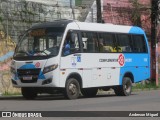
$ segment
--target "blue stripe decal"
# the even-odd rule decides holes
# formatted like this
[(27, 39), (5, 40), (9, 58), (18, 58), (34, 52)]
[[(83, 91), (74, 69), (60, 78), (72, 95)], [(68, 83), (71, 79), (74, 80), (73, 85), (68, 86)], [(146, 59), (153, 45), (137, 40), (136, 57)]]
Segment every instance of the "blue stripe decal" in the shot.
[[(36, 69), (35, 65), (31, 64), (28, 64), (21, 66), (20, 69)], [(46, 79), (42, 71), (40, 71), (40, 73), (38, 77), (38, 79)]]
[(35, 69), (36, 67), (32, 64), (28, 64), (21, 66), (20, 69)]
[(38, 78), (39, 79), (46, 79), (42, 71), (41, 70)]
[(122, 80), (125, 74), (128, 72), (132, 73), (134, 78), (134, 83), (139, 82), (146, 79), (150, 78), (150, 67), (149, 60), (148, 56), (150, 56), (146, 53), (147, 54), (126, 54), (128, 53), (124, 54), (125, 58), (125, 64), (124, 66), (120, 68), (120, 78), (119, 85), (122, 85)]

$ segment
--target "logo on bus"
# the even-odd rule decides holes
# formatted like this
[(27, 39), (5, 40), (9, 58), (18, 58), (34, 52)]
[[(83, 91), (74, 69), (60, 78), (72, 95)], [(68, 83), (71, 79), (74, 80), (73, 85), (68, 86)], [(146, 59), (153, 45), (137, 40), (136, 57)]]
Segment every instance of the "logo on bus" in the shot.
[(38, 61), (35, 65), (36, 68), (39, 68), (40, 67), (40, 63)]
[(124, 66), (125, 62), (125, 58), (123, 54), (120, 54), (118, 60), (120, 66)]

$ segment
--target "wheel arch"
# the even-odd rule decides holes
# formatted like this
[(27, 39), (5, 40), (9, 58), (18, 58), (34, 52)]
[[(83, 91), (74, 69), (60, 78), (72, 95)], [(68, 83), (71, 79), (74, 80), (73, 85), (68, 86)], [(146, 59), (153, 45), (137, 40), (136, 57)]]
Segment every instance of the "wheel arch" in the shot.
[(123, 79), (125, 77), (129, 77), (131, 80), (133, 84), (134, 82), (134, 76), (132, 72), (126, 72), (122, 77), (122, 79), (120, 85), (122, 85)]
[(82, 78), (80, 74), (75, 72), (74, 73), (70, 73), (67, 78), (66, 81), (65, 86), (66, 84), (68, 79), (73, 78), (75, 78), (79, 83), (81, 89), (83, 87)]
[(134, 82), (134, 77), (132, 73), (133, 72), (127, 72), (123, 75), (122, 79), (125, 77), (129, 77), (131, 80), (133, 84)]

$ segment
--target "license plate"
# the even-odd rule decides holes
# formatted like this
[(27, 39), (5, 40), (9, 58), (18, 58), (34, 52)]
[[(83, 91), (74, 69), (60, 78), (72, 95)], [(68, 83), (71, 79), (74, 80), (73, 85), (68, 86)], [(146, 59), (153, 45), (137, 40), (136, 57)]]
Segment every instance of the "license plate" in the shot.
[(24, 79), (22, 80), (32, 80), (32, 76), (26, 76), (22, 78)]

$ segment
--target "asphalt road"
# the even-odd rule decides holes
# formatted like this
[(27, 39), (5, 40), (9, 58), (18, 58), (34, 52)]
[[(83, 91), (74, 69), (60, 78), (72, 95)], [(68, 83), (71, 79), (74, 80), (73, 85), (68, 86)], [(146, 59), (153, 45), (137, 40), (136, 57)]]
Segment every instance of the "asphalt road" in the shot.
[[(59, 95), (60, 96), (50, 95), (43, 95), (38, 97), (34, 100), (26, 100), (21, 97), (22, 96), (12, 97), (0, 97), (0, 111), (160, 111), (160, 90), (154, 90), (150, 91), (133, 92), (131, 96), (125, 97), (116, 96), (113, 94), (107, 94), (97, 95), (97, 97), (91, 98), (86, 98), (80, 97), (79, 99), (73, 100), (66, 100), (63, 96)], [(82, 119), (96, 120), (105, 119), (103, 118), (99, 118), (93, 117), (95, 118), (89, 118), (91, 117), (85, 118), (75, 118), (81, 120)], [(66, 118), (65, 117), (61, 118), (59, 117), (55, 119), (59, 119), (57, 120), (66, 119), (71, 119), (69, 120), (76, 119), (74, 118), (76, 117)], [(129, 120), (126, 118), (117, 118), (120, 120), (120, 119), (125, 120)], [(141, 120), (145, 120), (146, 118), (142, 117)], [(155, 120), (156, 120), (160, 119), (159, 116), (158, 118), (154, 118)], [(40, 118), (33, 118), (36, 120), (39, 120)], [(114, 118), (109, 117), (109, 120), (111, 120)], [(139, 119), (137, 118), (133, 118), (130, 120)], [(147, 118), (147, 119), (147, 120), (151, 119), (152, 120), (153, 118)], [(45, 119), (50, 119), (52, 118), (46, 118)], [(40, 119), (44, 119), (44, 118), (42, 118)]]

